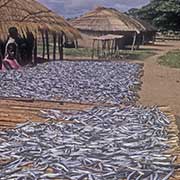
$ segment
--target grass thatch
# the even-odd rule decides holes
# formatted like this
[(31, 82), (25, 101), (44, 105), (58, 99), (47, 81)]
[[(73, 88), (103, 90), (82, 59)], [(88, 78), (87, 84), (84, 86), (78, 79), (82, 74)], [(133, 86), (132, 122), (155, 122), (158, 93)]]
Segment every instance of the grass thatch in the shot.
[(97, 31), (120, 32), (125, 31), (130, 32), (136, 32), (138, 33), (142, 31), (146, 31), (147, 27), (147, 23), (146, 25), (141, 23), (137, 20), (129, 16), (114, 9), (110, 8), (99, 7), (95, 9), (78, 18), (71, 21), (70, 21), (73, 26), (80, 30), (93, 31)]
[(57, 15), (53, 12), (38, 2), (34, 0), (0, 0), (0, 38), (4, 40), (7, 36), (8, 31), (9, 27), (16, 26), (19, 31), (20, 34), (26, 34), (27, 30), (31, 32), (35, 35), (40, 30), (47, 30), (50, 32), (56, 32), (54, 33), (64, 32), (66, 36), (67, 36), (72, 39), (76, 39), (76, 38), (80, 37), (80, 35), (78, 31), (65, 21), (65, 19)]
[(157, 32), (158, 30), (156, 27), (149, 23), (144, 20), (139, 19), (135, 19), (143, 26), (144, 26), (146, 32)]

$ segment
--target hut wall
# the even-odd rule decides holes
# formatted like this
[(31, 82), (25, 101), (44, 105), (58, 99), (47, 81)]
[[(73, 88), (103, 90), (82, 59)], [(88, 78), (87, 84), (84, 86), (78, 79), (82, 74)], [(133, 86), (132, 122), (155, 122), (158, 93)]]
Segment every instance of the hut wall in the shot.
[(92, 37), (94, 36), (83, 34), (85, 33), (81, 33), (82, 39), (79, 39), (78, 42), (78, 47), (81, 48), (88, 48), (92, 47), (93, 42)]
[[(80, 30), (82, 38), (83, 39), (78, 40), (78, 47), (83, 48), (91, 48), (93, 43), (93, 38), (96, 37), (97, 37), (109, 34), (119, 35), (123, 35), (125, 37), (118, 43), (119, 45), (119, 49), (123, 49), (128, 45), (132, 45), (133, 42), (134, 32), (127, 32), (123, 31), (115, 32), (111, 31), (105, 32), (92, 31), (88, 31)], [(139, 45), (141, 41), (141, 36), (140, 33), (137, 37), (136, 44), (138, 44)]]
[(147, 44), (151, 42), (152, 43), (154, 43), (155, 38), (156, 34), (156, 32), (154, 31), (147, 31), (145, 32), (142, 33), (143, 38), (142, 36), (143, 41), (142, 39), (143, 43), (142, 41), (143, 44)]
[(133, 38), (134, 34), (133, 32), (116, 32), (110, 31), (106, 32), (100, 31), (101, 32), (95, 31), (84, 31), (80, 30), (82, 38), (78, 40), (78, 47), (83, 48), (91, 48), (93, 43), (93, 38), (96, 37), (97, 37), (109, 34), (119, 35), (123, 35), (124, 37), (123, 39), (118, 42), (119, 46), (119, 49), (123, 49), (125, 46), (125, 45), (129, 44), (127, 45), (132, 45)]
[(78, 42), (78, 47), (83, 48), (91, 48), (93, 43), (93, 38), (96, 37), (97, 37), (108, 34), (108, 33), (103, 32), (89, 31), (80, 31), (81, 33), (82, 39), (79, 39)]

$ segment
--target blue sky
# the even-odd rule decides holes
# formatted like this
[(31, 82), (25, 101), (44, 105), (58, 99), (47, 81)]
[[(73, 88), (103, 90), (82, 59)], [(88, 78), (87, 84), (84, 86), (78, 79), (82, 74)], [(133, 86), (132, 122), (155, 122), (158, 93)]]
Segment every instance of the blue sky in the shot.
[(81, 15), (90, 10), (98, 6), (112, 7), (117, 9), (121, 11), (126, 11), (131, 8), (137, 8), (147, 4), (151, 0), (37, 0), (40, 2), (45, 5), (49, 8), (55, 11), (61, 15), (67, 18), (68, 17), (73, 17)]

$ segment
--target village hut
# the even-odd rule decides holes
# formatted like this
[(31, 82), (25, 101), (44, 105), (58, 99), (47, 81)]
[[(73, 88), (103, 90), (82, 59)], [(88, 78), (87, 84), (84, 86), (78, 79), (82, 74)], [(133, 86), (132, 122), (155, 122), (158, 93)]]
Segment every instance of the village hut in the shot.
[(135, 19), (138, 21), (144, 26), (145, 30), (143, 31), (141, 31), (141, 42), (142, 44), (146, 44), (150, 42), (153, 43), (155, 42), (155, 39), (157, 31), (158, 31), (156, 27), (146, 21), (139, 19)]
[[(58, 49), (60, 55), (59, 59), (63, 59), (63, 43), (64, 36), (72, 40), (73, 41), (80, 37), (80, 33), (67, 22), (63, 17), (59, 16), (35, 0), (1, 0), (0, 3), (0, 41), (4, 43), (7, 39), (8, 33), (8, 29), (11, 27), (16, 27), (20, 35), (26, 39), (30, 40), (33, 50), (34, 60), (37, 61), (37, 40), (41, 38), (42, 44), (42, 59), (46, 54), (47, 59), (50, 59), (50, 52), (49, 48), (50, 40), (49, 36), (52, 35), (53, 53), (53, 59), (56, 59), (56, 53)], [(3, 52), (1, 48), (1, 57), (3, 56)], [(57, 45), (58, 43), (58, 47), (56, 47)]]
[(97, 37), (109, 34), (119, 35), (123, 35), (124, 37), (122, 41), (122, 38), (120, 42), (120, 47), (127, 44), (131, 44), (133, 49), (135, 44), (140, 44), (141, 36), (141, 32), (145, 32), (146, 31), (146, 27), (137, 20), (125, 14), (120, 12), (115, 9), (102, 7), (97, 7), (97, 8), (85, 14), (78, 18), (74, 19), (70, 21), (71, 25), (78, 29), (81, 33), (83, 38), (79, 41), (79, 47), (89, 47), (91, 46), (93, 42), (92, 37)]

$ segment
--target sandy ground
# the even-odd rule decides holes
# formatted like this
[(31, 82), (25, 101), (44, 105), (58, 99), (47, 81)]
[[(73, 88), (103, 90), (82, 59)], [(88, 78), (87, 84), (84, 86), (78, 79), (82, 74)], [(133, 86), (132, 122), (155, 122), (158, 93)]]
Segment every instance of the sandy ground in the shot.
[(180, 49), (180, 41), (176, 41), (170, 42), (171, 41), (167, 42), (160, 42), (155, 44), (155, 46), (145, 46), (142, 48), (150, 48), (154, 50), (157, 54), (148, 58), (144, 60), (144, 75), (142, 79), (143, 81), (142, 89), (140, 93), (140, 103), (144, 105), (148, 105), (169, 106), (172, 110), (173, 114), (176, 115), (178, 124), (180, 128), (180, 69), (166, 67), (158, 64), (158, 57), (163, 55), (167, 53), (169, 51), (175, 49)]

